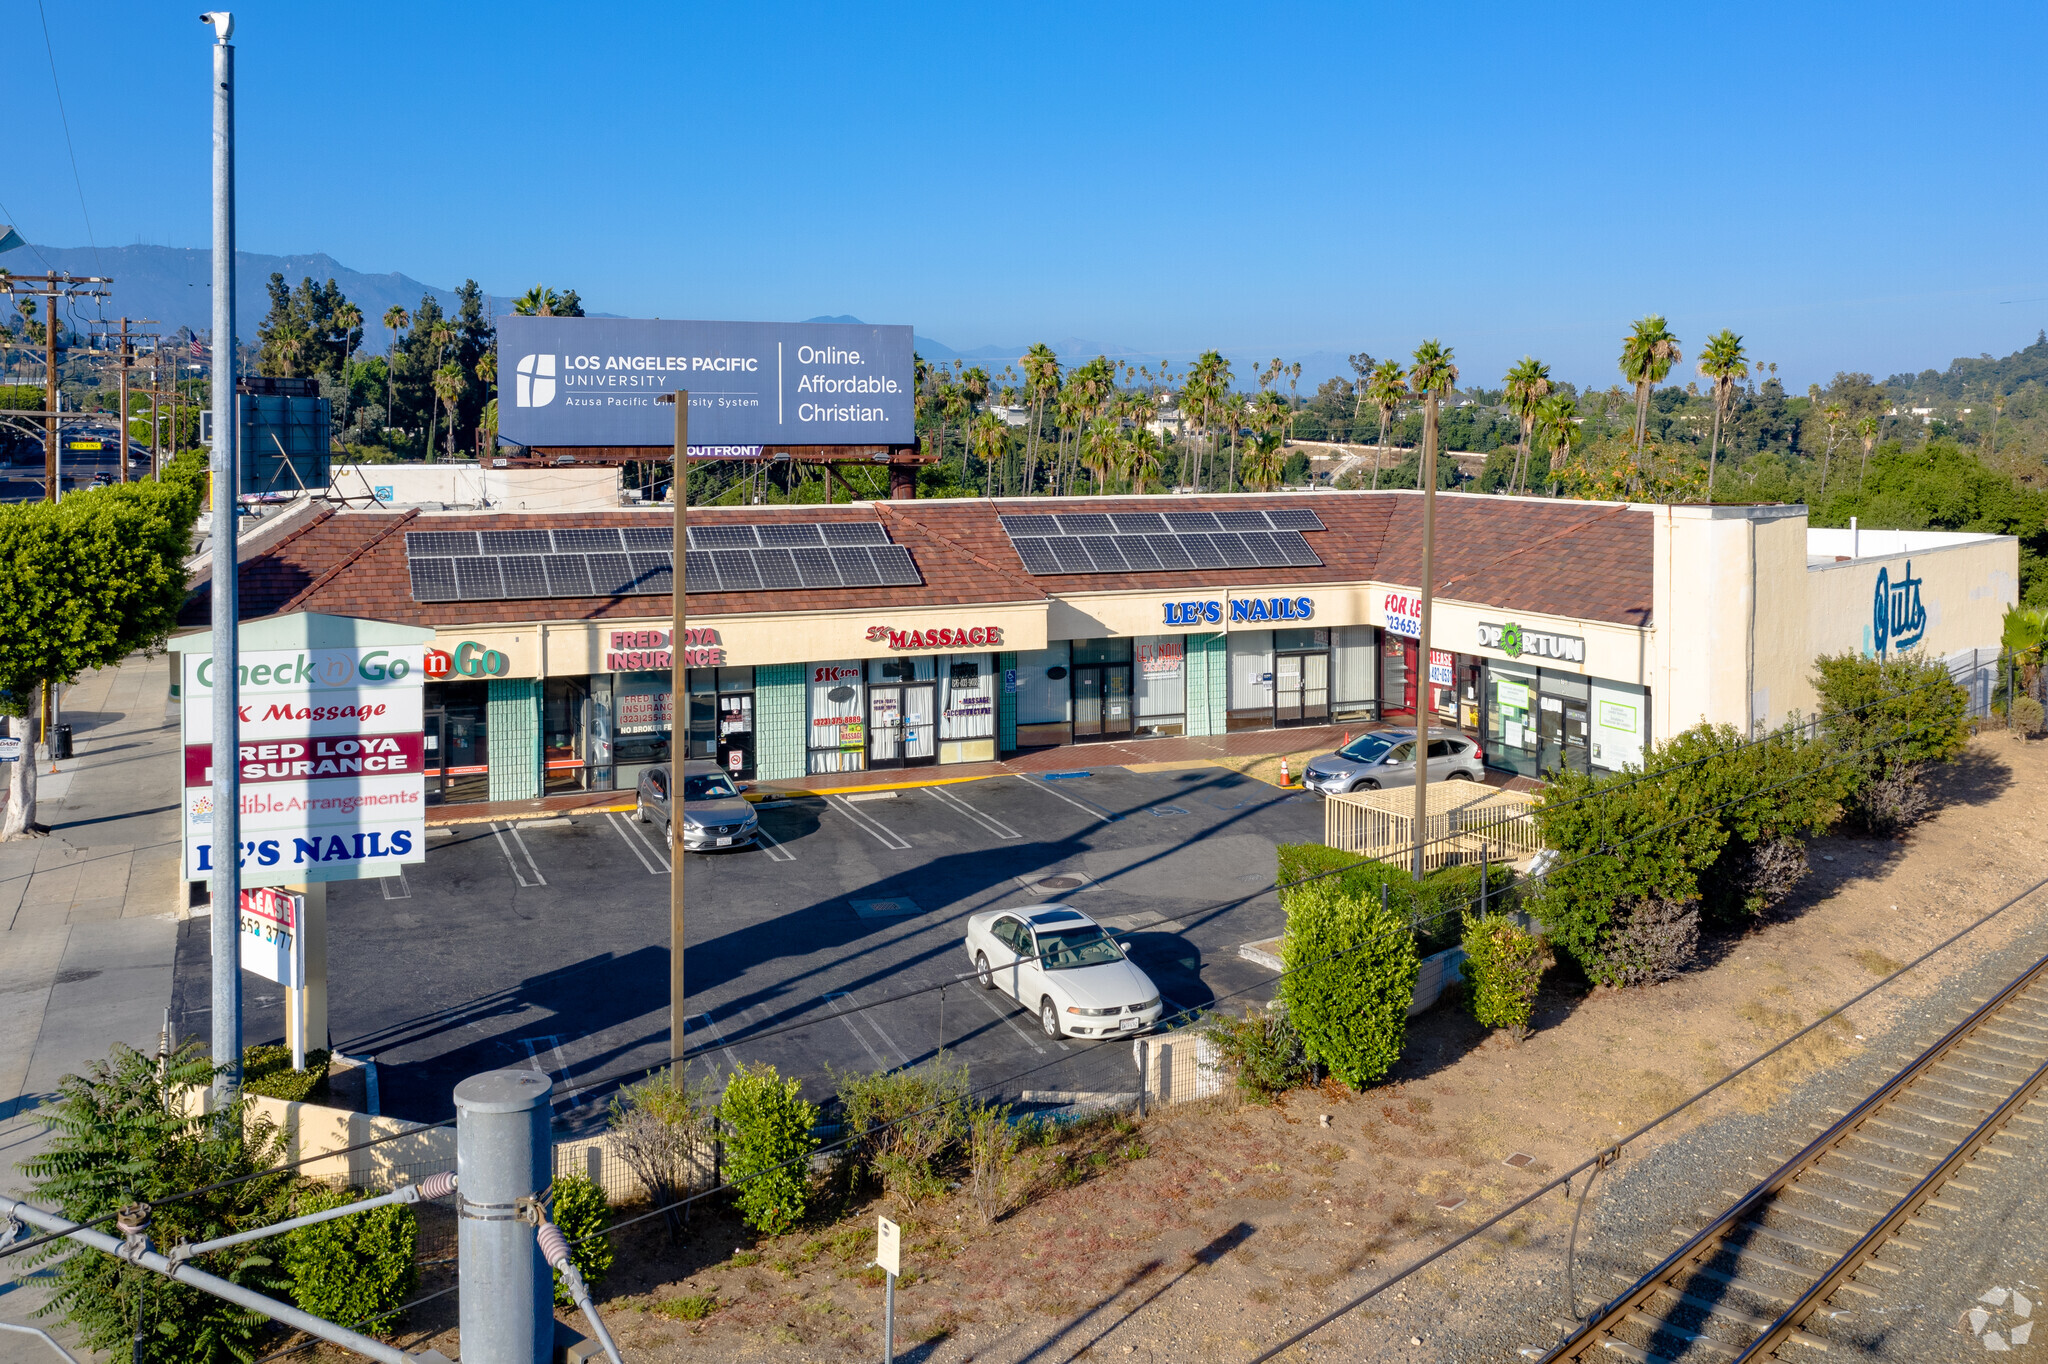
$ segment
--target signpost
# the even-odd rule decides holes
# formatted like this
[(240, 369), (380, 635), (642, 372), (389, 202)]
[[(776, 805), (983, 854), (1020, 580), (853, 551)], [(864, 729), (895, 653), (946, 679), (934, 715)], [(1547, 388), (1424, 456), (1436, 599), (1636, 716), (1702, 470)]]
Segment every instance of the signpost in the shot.
[(241, 968), (287, 988), (290, 1042), (294, 1070), (305, 1070), (306, 1034), (306, 965), (305, 956), (306, 896), (259, 888), (242, 890), (239, 919)]
[(884, 1269), (886, 1277), (885, 1294), (885, 1321), (883, 1337), (884, 1364), (893, 1364), (893, 1306), (895, 1282), (900, 1273), (900, 1227), (885, 1217), (878, 1217), (878, 1244), (875, 1265)]

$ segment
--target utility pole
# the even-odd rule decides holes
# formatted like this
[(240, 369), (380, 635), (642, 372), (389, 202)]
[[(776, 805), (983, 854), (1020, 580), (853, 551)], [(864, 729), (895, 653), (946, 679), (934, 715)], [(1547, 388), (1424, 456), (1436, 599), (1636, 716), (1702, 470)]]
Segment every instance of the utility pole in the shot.
[(672, 697), (669, 847), (671, 867), (671, 1062), (682, 1062), (685, 1047), (686, 997), (684, 965), (685, 929), (685, 850), (680, 826), (689, 741), (689, 696), (687, 688), (687, 581), (687, 527), (688, 391), (673, 394), (675, 409), (674, 444), (671, 490), (674, 510), (672, 592)]
[[(120, 467), (119, 482), (128, 482), (129, 443), (129, 376), (133, 363), (132, 341), (141, 339), (146, 334), (129, 332), (130, 323), (156, 325), (155, 319), (131, 319), (124, 316), (116, 320), (119, 326), (119, 434), (116, 442)], [(110, 327), (116, 324), (111, 322), (104, 324)]]
[(59, 468), (58, 369), (59, 300), (109, 297), (109, 291), (104, 286), (112, 283), (111, 277), (87, 277), (53, 272), (42, 276), (0, 275), (0, 290), (11, 297), (25, 295), (45, 300), (44, 330), (46, 368), (45, 391), (45, 501), (60, 501)]
[(211, 605), (214, 679), (212, 725), (213, 794), (211, 953), (211, 1056), (218, 1073), (214, 1089), (217, 1111), (225, 1110), (240, 1094), (242, 1075), (242, 1004), (239, 955), (239, 720), (237, 506), (240, 467), (235, 413), (234, 346), (235, 260), (233, 20), (228, 12), (214, 12), (200, 16), (214, 27), (212, 172), (213, 390)]

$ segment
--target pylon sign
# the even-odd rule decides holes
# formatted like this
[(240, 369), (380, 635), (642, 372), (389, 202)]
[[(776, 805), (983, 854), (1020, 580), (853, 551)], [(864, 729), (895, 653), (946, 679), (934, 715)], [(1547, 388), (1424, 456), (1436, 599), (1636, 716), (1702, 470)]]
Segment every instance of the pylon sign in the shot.
[[(241, 885), (263, 886), (384, 877), (425, 858), (424, 644), (369, 648), (312, 648), (241, 652), (239, 693), (240, 841)], [(185, 876), (192, 881), (208, 878), (215, 864), (212, 770), (213, 660), (210, 654), (183, 655), (184, 825)]]

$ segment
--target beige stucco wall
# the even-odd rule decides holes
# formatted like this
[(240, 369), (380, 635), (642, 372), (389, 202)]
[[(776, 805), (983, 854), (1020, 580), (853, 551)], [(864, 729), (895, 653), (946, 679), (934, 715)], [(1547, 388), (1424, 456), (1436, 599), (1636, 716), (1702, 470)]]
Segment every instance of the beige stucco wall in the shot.
[[(1882, 570), (1891, 589), (1913, 580), (1925, 618), (1924, 634), (1909, 647), (1939, 659), (1974, 648), (1995, 649), (1999, 644), (2004, 610), (2018, 601), (2018, 544), (2012, 537), (1997, 537), (1937, 548), (1816, 565), (1809, 569), (1808, 658), (1841, 652), (1874, 653), (1875, 645), (1873, 622), (1878, 574)], [(1808, 684), (1801, 704), (1811, 708), (1814, 699)], [(1895, 640), (1887, 652), (1900, 652)]]

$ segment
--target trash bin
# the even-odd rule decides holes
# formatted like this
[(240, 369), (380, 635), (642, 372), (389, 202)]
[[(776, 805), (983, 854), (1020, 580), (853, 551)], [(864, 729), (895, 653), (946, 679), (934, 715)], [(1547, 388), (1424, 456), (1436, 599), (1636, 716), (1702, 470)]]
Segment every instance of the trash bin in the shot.
[(58, 760), (65, 760), (73, 757), (73, 747), (72, 726), (68, 724), (59, 724), (54, 727), (53, 757)]

